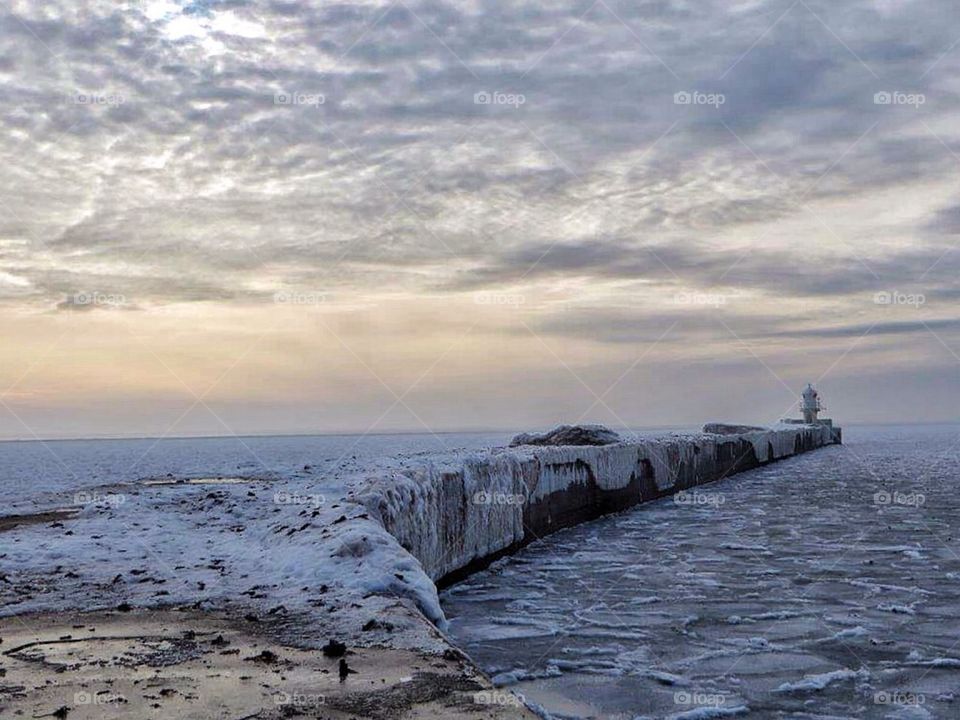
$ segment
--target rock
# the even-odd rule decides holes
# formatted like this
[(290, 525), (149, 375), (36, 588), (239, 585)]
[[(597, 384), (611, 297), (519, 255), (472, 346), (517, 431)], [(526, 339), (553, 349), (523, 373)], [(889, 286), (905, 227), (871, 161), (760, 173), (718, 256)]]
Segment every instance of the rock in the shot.
[(361, 627), (361, 631), (368, 632), (376, 630), (383, 630), (387, 632), (393, 632), (394, 627), (391, 623), (375, 619), (371, 619)]
[(346, 652), (346, 645), (343, 643), (331, 638), (327, 644), (322, 649), (324, 656), (333, 658), (342, 657)]
[(525, 445), (550, 446), (577, 446), (590, 445), (597, 446), (615, 444), (622, 441), (617, 433), (601, 425), (561, 425), (545, 433), (522, 433), (514, 437), (510, 442), (510, 447)]
[(345, 659), (341, 658), (339, 664), (339, 679), (340, 683), (344, 682), (349, 674), (356, 674), (356, 671), (349, 667)]
[(268, 650), (263, 650), (259, 655), (248, 658), (245, 660), (266, 664), (273, 664), (277, 662), (278, 658), (276, 654)]

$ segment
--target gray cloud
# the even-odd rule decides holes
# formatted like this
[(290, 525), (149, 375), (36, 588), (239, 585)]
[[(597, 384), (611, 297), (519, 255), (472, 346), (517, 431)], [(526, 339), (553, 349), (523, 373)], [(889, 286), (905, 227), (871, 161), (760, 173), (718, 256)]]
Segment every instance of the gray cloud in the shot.
[[(758, 246), (746, 255), (708, 241), (713, 234), (802, 216), (796, 202), (857, 197), (954, 172), (956, 159), (920, 123), (933, 127), (956, 110), (957, 96), (946, 82), (959, 58), (941, 53), (954, 41), (943, 19), (958, 12), (950, 2), (893, 4), (811, 2), (793, 7), (771, 30), (783, 4), (706, 2), (695, 11), (681, 3), (579, 3), (543, 8), (505, 3), (479, 13), (445, 2), (370, 5), (225, 2), (181, 3), (181, 14), (150, 16), (149, 4), (100, 2), (33, 4), (18, 0), (0, 12), (0, 31), (9, 46), (0, 63), (0, 119), (9, 132), (2, 142), (13, 160), (2, 188), (10, 210), (0, 218), (0, 234), (32, 242), (17, 271), (35, 283), (35, 296), (52, 301), (88, 281), (133, 290), (123, 278), (137, 277), (144, 300), (229, 300), (256, 296), (250, 281), (269, 269), (281, 283), (331, 275), (334, 283), (461, 291), (513, 282), (570, 277), (666, 284), (729, 285), (792, 297), (835, 296), (876, 290), (879, 283), (925, 282), (929, 295), (952, 293), (957, 259), (950, 254), (925, 275), (945, 250), (939, 234), (952, 232), (956, 213), (947, 208), (916, 226), (916, 248), (865, 252), (837, 243), (831, 263), (805, 268), (801, 254)], [(883, 89), (927, 93), (927, 103), (919, 109), (876, 106), (872, 94)], [(672, 95), (679, 90), (725, 93), (721, 108), (676, 106)], [(524, 94), (520, 107), (474, 104), (478, 91)], [(322, 105), (275, 105), (277, 92), (323, 94)], [(562, 221), (569, 214), (589, 220), (590, 231)]]

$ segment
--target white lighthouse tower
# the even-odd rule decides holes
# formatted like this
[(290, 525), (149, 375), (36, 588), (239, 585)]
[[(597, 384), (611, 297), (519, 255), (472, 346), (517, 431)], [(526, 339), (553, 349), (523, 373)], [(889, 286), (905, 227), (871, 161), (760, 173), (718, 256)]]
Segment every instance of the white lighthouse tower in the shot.
[(842, 444), (842, 429), (833, 425), (832, 418), (819, 418), (819, 413), (824, 409), (820, 401), (819, 393), (809, 382), (801, 394), (800, 408), (802, 412), (802, 419), (781, 419), (781, 423), (787, 425), (817, 425), (829, 432), (832, 443)]
[(801, 406), (804, 424), (818, 424), (818, 414), (822, 408), (820, 403), (819, 396), (812, 384), (808, 384), (802, 393)]

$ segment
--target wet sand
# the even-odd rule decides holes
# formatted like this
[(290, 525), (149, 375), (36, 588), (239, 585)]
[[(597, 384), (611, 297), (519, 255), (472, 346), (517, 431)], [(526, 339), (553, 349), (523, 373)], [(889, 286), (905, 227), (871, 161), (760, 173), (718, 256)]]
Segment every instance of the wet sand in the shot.
[(340, 659), (316, 649), (279, 641), (269, 627), (214, 613), (176, 610), (39, 614), (0, 619), (0, 714), (4, 717), (68, 717), (72, 720), (108, 718), (219, 718), (242, 720), (300, 717), (327, 719), (419, 720), (429, 718), (504, 720), (535, 717), (506, 692), (495, 689), (464, 655), (452, 649), (440, 654), (376, 647), (347, 647), (343, 658), (352, 672), (340, 682)]
[(0, 516), (0, 532), (8, 531), (17, 527), (63, 521), (73, 518), (78, 512), (78, 508), (66, 508), (26, 514)]

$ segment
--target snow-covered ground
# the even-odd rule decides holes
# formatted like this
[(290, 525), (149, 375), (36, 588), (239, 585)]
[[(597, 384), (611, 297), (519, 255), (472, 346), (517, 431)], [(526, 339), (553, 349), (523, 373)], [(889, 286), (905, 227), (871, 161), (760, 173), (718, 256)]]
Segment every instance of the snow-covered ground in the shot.
[[(443, 647), (432, 628), (416, 621), (415, 607), (433, 622), (443, 623), (435, 587), (418, 562), (360, 506), (346, 499), (353, 485), (364, 478), (416, 466), (437, 454), (456, 454), (507, 441), (503, 435), (325, 437), (321, 438), (270, 438), (108, 441), (29, 443), (0, 443), (6, 476), (0, 488), (4, 516), (65, 508), (76, 511), (58, 521), (22, 525), (0, 533), (0, 616), (52, 610), (194, 605), (205, 608), (233, 607), (263, 617), (299, 618), (303, 642), (322, 641), (331, 633), (389, 642), (396, 647)], [(364, 624), (391, 614), (389, 638), (378, 628), (360, 633)]]
[(637, 717), (960, 718), (960, 428), (845, 429), (847, 444), (800, 456), (551, 536), (442, 594), (452, 637), (499, 682), (562, 717), (633, 718)]

